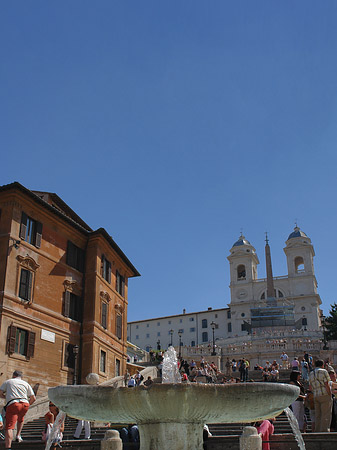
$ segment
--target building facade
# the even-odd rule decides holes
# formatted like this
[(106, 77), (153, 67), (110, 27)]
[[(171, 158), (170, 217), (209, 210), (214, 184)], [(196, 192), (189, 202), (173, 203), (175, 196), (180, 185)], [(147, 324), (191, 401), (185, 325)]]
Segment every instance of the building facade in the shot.
[(71, 384), (83, 381), (88, 373), (97, 372), (101, 382), (123, 373), (126, 367), (127, 351), (126, 336), (128, 279), (140, 275), (135, 268), (104, 228), (93, 230), (55, 194), (28, 190), (18, 182), (0, 187), (0, 352), (2, 379), (9, 377), (14, 369), (20, 369), (32, 385), (40, 384), (39, 393), (44, 394), (48, 387), (60, 384)]
[[(265, 245), (267, 278), (258, 279), (258, 268), (259, 260), (255, 249), (242, 234), (233, 245), (228, 256), (230, 275), (230, 302), (226, 308), (187, 313), (133, 322), (128, 322), (128, 339), (145, 349), (157, 348), (159, 340), (163, 349), (168, 347), (173, 333), (173, 346), (179, 346), (179, 342), (184, 346), (191, 347), (213, 345), (213, 323), (215, 343), (220, 346), (224, 345), (224, 340), (233, 339), (248, 336), (267, 336), (276, 331), (283, 335), (287, 334), (296, 335), (303, 333), (317, 337), (321, 331), (321, 301), (318, 293), (313, 261), (314, 251), (310, 238), (296, 226), (294, 230), (289, 236), (284, 251), (287, 259), (288, 275), (273, 277), (271, 259), (271, 253), (268, 240)], [(181, 335), (179, 341), (178, 331)]]

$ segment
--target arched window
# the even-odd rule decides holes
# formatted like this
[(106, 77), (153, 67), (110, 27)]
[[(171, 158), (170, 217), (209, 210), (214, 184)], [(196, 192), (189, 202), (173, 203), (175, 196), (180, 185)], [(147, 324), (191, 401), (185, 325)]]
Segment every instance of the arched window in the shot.
[(304, 261), (302, 257), (298, 256), (299, 257), (296, 257), (294, 261), (295, 267), (295, 272), (298, 273), (304, 272)]
[[(274, 296), (277, 298), (282, 298), (284, 297), (284, 293), (279, 289), (274, 289)], [(261, 295), (260, 296), (260, 300), (265, 300), (266, 298), (266, 291), (263, 291)]]
[(237, 278), (238, 280), (243, 279), (247, 278), (246, 277), (246, 270), (245, 266), (241, 264), (237, 268)]

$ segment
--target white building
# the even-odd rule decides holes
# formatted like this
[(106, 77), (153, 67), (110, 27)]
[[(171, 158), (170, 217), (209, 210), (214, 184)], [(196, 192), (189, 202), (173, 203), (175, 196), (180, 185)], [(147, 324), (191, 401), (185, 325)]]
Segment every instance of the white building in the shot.
[(230, 285), (231, 301), (227, 308), (188, 313), (184, 309), (183, 314), (132, 322), (128, 322), (128, 340), (145, 349), (155, 349), (160, 342), (161, 348), (167, 348), (171, 341), (171, 334), (173, 346), (179, 346), (179, 331), (181, 345), (190, 346), (206, 345), (213, 341), (212, 322), (216, 324), (214, 332), (215, 340), (251, 335), (258, 335), (269, 334), (275, 330), (285, 333), (296, 330), (303, 330), (308, 334), (321, 330), (320, 311), (321, 300), (318, 293), (313, 261), (314, 255), (314, 250), (309, 237), (296, 226), (294, 230), (289, 236), (284, 251), (287, 259), (288, 275), (273, 277), (269, 244), (266, 238), (266, 266), (267, 278), (259, 279), (257, 267), (259, 262), (255, 249), (242, 234), (232, 247), (228, 258), (230, 265)]

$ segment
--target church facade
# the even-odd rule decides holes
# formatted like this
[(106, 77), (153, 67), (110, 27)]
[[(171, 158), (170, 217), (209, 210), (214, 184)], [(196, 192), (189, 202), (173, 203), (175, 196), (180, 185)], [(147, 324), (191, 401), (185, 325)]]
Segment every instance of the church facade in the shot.
[(288, 274), (273, 277), (270, 246), (267, 239), (265, 248), (266, 266), (266, 278), (258, 278), (259, 259), (253, 246), (242, 234), (232, 246), (228, 257), (230, 276), (230, 302), (227, 307), (213, 310), (210, 306), (204, 311), (179, 314), (172, 316), (160, 317), (128, 323), (128, 339), (144, 349), (157, 348), (160, 342), (161, 348), (167, 348), (172, 341), (174, 346), (179, 346), (179, 342), (184, 346), (192, 347), (212, 345), (213, 336), (219, 346), (229, 342), (244, 340), (248, 337), (271, 335), (277, 331), (278, 335), (307, 336), (321, 337), (321, 300), (317, 290), (317, 282), (314, 270), (314, 249), (310, 239), (297, 225), (286, 240), (284, 250), (287, 261)]

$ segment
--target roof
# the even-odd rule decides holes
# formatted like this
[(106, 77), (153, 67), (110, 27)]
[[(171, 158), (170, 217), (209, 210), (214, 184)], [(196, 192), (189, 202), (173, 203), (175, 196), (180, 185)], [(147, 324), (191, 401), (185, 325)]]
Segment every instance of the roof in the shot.
[(288, 236), (288, 240), (293, 238), (302, 237), (308, 237), (299, 227), (295, 226), (294, 231)]
[(247, 245), (251, 245), (249, 241), (241, 234), (239, 238), (233, 245), (233, 247), (236, 246)]
[(116, 253), (120, 256), (123, 261), (132, 271), (134, 275), (132, 276), (140, 276), (140, 274), (113, 239), (104, 228), (100, 228), (94, 231), (56, 194), (42, 191), (31, 191), (18, 182), (13, 182), (13, 183), (1, 186), (0, 187), (0, 193), (13, 190), (18, 190), (29, 197), (41, 206), (59, 217), (84, 234), (88, 237), (95, 235), (100, 234), (104, 237)]
[(230, 309), (228, 306), (227, 308), (209, 309), (201, 311), (194, 312), (188, 313), (183, 313), (174, 315), (166, 316), (159, 317), (141, 320), (136, 321), (128, 322), (128, 326), (130, 324), (134, 324), (142, 322), (147, 322), (157, 320), (169, 319), (171, 318), (185, 316), (197, 315), (199, 314), (215, 312), (228, 310)]

